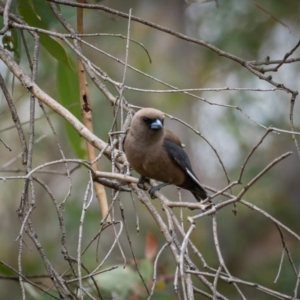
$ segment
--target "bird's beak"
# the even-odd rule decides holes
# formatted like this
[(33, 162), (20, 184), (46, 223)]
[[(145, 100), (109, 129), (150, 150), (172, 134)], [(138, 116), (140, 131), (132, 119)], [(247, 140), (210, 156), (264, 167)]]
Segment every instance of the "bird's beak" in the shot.
[(162, 122), (158, 119), (155, 120), (155, 121), (150, 124), (150, 129), (157, 130), (162, 128), (163, 126)]

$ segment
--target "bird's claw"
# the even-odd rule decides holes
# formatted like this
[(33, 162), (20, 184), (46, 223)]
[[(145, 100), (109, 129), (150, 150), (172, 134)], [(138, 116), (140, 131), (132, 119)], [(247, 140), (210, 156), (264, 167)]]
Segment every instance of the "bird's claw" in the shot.
[(152, 199), (158, 198), (154, 195), (155, 192), (160, 190), (162, 188), (170, 184), (168, 183), (164, 183), (154, 186), (152, 186), (149, 191), (149, 193)]
[(142, 175), (139, 179), (138, 183), (137, 184), (138, 188), (145, 190), (147, 190), (147, 189), (144, 184), (145, 183), (149, 183), (150, 185), (150, 180), (147, 178), (143, 176)]
[(151, 199), (156, 199), (157, 198), (154, 194), (158, 189), (157, 190), (157, 186), (152, 186), (149, 191), (149, 192)]

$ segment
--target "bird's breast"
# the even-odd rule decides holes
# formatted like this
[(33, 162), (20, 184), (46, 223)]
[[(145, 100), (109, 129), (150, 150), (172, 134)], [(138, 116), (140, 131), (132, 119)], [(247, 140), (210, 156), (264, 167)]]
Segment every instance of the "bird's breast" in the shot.
[(170, 157), (163, 147), (157, 145), (153, 146), (149, 145), (147, 147), (136, 142), (136, 143), (127, 144), (125, 149), (128, 161), (132, 168), (142, 176), (160, 181), (174, 184), (179, 185), (183, 183), (185, 179), (185, 175), (183, 171)]

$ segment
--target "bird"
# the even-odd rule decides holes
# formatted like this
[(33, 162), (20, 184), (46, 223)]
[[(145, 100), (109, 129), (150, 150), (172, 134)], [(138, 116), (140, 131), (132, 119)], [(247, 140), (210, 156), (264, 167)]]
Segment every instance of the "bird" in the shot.
[[(141, 175), (139, 182), (139, 186), (143, 185), (147, 180), (152, 179), (162, 182), (162, 184), (152, 187), (149, 191), (152, 198), (155, 198), (154, 193), (158, 190), (167, 185), (172, 184), (176, 186), (190, 191), (197, 201), (201, 202), (206, 199), (208, 195), (192, 169), (191, 163), (188, 156), (183, 148), (180, 140), (173, 132), (168, 129), (164, 128), (164, 114), (159, 110), (152, 108), (142, 108), (134, 114), (130, 127), (123, 142), (124, 150), (128, 161), (130, 165), (135, 171)], [(211, 202), (209, 200), (207, 208), (211, 206)]]

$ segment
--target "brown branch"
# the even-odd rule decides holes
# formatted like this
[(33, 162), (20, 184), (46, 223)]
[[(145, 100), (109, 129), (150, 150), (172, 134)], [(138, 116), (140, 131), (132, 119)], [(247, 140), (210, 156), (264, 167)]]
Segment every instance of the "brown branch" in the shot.
[[(80, 58), (78, 57), (77, 63), (78, 67), (78, 74), (80, 90), (80, 102), (82, 121), (85, 126), (93, 133), (92, 114), (92, 108), (90, 100), (88, 85), (85, 75), (85, 71), (84, 67)], [(94, 181), (94, 187), (95, 191), (99, 204), (102, 216), (106, 215), (108, 211), (108, 205), (106, 193), (104, 187), (100, 182)], [(97, 172), (98, 168), (96, 158), (95, 149), (91, 144), (86, 141), (87, 152), (89, 161), (94, 162), (92, 165), (92, 169)], [(79, 34), (83, 34), (83, 8), (77, 8), (77, 28)], [(108, 214), (106, 221), (111, 223), (111, 218)], [(83, 0), (77, 0), (78, 3), (83, 3)]]

